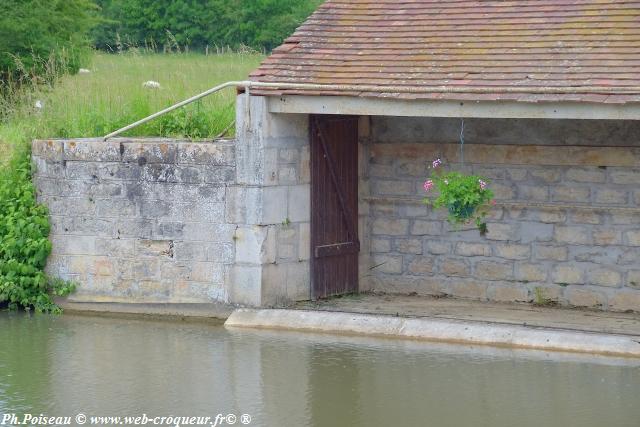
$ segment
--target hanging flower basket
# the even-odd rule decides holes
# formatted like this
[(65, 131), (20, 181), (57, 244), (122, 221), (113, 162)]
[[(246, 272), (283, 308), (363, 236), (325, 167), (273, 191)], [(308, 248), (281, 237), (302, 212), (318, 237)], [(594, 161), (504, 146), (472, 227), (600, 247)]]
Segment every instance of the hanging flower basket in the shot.
[(468, 175), (453, 171), (445, 171), (439, 158), (432, 162), (432, 175), (424, 182), (424, 189), (429, 195), (425, 199), (425, 203), (437, 209), (446, 208), (448, 212), (448, 221), (456, 227), (474, 222), (482, 234), (486, 233), (487, 226), (484, 220), (489, 210), (491, 205), (495, 204), (493, 192), (488, 188), (489, 182), (486, 178), (474, 175)]
[(459, 201), (455, 202), (447, 205), (448, 210), (449, 214), (461, 219), (468, 220), (472, 217), (477, 207), (472, 204), (465, 204)]

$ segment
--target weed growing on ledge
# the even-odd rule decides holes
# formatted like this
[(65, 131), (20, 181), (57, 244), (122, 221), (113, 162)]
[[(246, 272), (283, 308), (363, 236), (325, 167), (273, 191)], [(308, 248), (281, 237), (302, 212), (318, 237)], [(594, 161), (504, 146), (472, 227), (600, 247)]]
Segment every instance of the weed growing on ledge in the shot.
[(547, 297), (545, 292), (543, 288), (539, 287), (535, 287), (534, 290), (534, 305), (541, 306), (551, 306), (556, 304), (557, 303), (553, 300)]

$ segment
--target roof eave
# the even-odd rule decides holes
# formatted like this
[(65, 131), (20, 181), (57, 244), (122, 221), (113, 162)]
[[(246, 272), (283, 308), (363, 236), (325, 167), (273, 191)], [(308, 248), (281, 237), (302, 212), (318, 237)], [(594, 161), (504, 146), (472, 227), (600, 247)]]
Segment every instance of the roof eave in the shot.
[(640, 120), (640, 103), (601, 103), (579, 102), (528, 102), (501, 100), (491, 101), (474, 100), (470, 101), (452, 100), (376, 98), (345, 96), (292, 95), (268, 95), (268, 110), (273, 113), (326, 114), (423, 117), (507, 118), (570, 119), (605, 120)]

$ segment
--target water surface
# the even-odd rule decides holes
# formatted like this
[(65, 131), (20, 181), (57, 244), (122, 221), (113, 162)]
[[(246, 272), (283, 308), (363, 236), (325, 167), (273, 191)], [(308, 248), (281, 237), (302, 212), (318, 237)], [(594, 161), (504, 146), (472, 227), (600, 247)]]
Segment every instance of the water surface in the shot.
[(4, 413), (41, 413), (54, 416), (93, 415), (214, 416), (219, 413), (251, 414), (251, 426), (509, 426), (614, 426), (640, 426), (640, 365), (638, 361), (551, 353), (501, 350), (486, 347), (446, 346), (419, 342), (266, 331), (232, 330), (206, 323), (120, 319), (66, 315), (59, 317), (0, 312), (0, 416)]

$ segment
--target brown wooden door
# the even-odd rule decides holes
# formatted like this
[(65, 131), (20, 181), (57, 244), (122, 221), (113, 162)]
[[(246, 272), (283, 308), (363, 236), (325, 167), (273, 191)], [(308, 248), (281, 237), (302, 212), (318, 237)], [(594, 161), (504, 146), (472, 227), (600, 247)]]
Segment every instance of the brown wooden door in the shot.
[(358, 238), (358, 117), (342, 116), (311, 116), (310, 125), (311, 139), (311, 245), (312, 295), (314, 299), (354, 292), (358, 292), (358, 255), (360, 244)]

